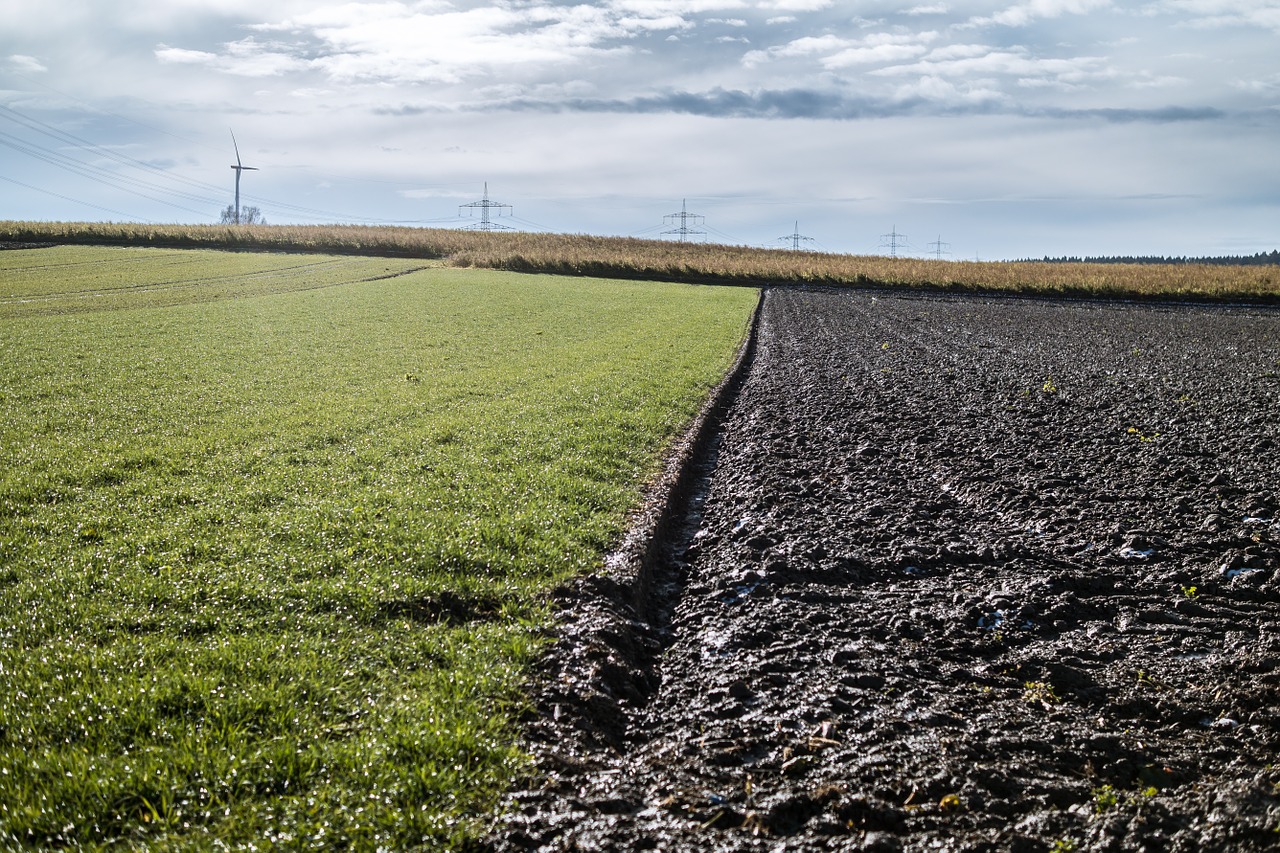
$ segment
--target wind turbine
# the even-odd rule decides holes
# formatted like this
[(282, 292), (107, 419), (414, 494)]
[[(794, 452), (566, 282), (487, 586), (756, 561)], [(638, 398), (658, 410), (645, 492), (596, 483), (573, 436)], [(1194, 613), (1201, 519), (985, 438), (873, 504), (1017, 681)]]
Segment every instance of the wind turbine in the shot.
[(237, 160), (237, 164), (230, 166), (235, 172), (235, 224), (240, 225), (240, 180), (242, 172), (248, 170), (258, 170), (258, 167), (246, 167), (242, 165), (236, 141), (232, 130), (231, 134)]

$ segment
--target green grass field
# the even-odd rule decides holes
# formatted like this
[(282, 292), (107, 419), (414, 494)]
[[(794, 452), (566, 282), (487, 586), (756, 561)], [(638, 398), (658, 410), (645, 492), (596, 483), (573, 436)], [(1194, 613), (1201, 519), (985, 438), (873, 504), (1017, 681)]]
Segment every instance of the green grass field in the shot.
[(423, 267), (424, 261), (75, 247), (0, 252), (0, 814), (0, 847), (145, 845), (156, 850), (245, 845), (364, 849), (462, 843), (482, 828), (501, 788), (524, 764), (513, 740), (523, 678), (547, 631), (546, 593), (556, 582), (599, 566), (669, 440), (685, 426), (735, 356), (757, 296), (751, 289), (608, 281)]

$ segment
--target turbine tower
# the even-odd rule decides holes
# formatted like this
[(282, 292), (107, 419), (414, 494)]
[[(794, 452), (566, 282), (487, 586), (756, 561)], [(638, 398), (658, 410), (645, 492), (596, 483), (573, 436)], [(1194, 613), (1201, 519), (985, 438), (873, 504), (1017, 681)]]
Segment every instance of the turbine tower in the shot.
[(798, 231), (798, 221), (796, 221), (793, 233), (779, 238), (780, 241), (790, 241), (792, 250), (799, 251), (803, 242), (814, 242), (814, 238), (802, 235)]
[(258, 170), (257, 167), (246, 167), (242, 165), (236, 141), (232, 130), (231, 134), (237, 160), (236, 164), (229, 167), (235, 171), (235, 196), (234, 223), (240, 225), (240, 180), (242, 172), (248, 170)]
[(473, 225), (465, 226), (463, 230), (479, 230), (483, 231), (506, 230), (518, 230), (509, 226), (498, 223), (492, 222), (490, 218), (490, 210), (498, 210), (498, 215), (502, 215), (502, 209), (513, 210), (511, 205), (490, 201), (487, 188), (487, 181), (484, 185), (484, 193), (482, 201), (459, 205), (459, 217), (463, 209), (480, 211), (481, 219), (479, 223)]
[(705, 221), (705, 216), (687, 213), (686, 200), (682, 200), (682, 208), (680, 212), (664, 216), (664, 223), (679, 223), (678, 227), (661, 232), (662, 235), (678, 235), (679, 241), (684, 242), (688, 236), (705, 236), (707, 232), (690, 228), (690, 223), (697, 225)]

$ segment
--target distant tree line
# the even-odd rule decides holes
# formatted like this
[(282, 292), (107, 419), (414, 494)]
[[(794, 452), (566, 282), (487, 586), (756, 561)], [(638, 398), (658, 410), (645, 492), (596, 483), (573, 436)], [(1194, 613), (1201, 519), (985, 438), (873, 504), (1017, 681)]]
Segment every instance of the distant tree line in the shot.
[(259, 208), (255, 206), (248, 206), (240, 209), (238, 219), (235, 205), (229, 205), (221, 211), (220, 224), (266, 225), (267, 223)]
[[(1136, 256), (1112, 256), (1082, 257), (1074, 256), (1052, 257), (1046, 256), (1039, 262), (1050, 263), (1136, 264), (1154, 264), (1177, 265), (1187, 264), (1202, 265), (1254, 266), (1269, 265), (1280, 265), (1280, 251), (1274, 250), (1245, 256), (1192, 257)], [(1037, 260), (1028, 258), (1023, 260), (1030, 262)]]

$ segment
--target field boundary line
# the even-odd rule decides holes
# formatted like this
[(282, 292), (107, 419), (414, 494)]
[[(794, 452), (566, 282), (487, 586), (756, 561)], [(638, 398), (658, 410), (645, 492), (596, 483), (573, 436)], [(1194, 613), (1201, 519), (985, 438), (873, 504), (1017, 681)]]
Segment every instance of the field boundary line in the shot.
[[(604, 755), (625, 750), (627, 720), (655, 691), (654, 663), (671, 641), (670, 620), (682, 586), (683, 569), (677, 562), (695, 513), (695, 501), (713, 467), (722, 424), (755, 360), (761, 317), (770, 289), (763, 288), (734, 362), (694, 419), (666, 454), (660, 471), (645, 488), (641, 506), (631, 514), (625, 535), (598, 572), (574, 579), (554, 592), (557, 622), (552, 648), (535, 664), (530, 683), (530, 707), (522, 719), (521, 743), (535, 758), (534, 780), (555, 772), (595, 766)], [(526, 779), (517, 781), (510, 794), (538, 786)], [(503, 836), (502, 818), (497, 816), (490, 842)]]

